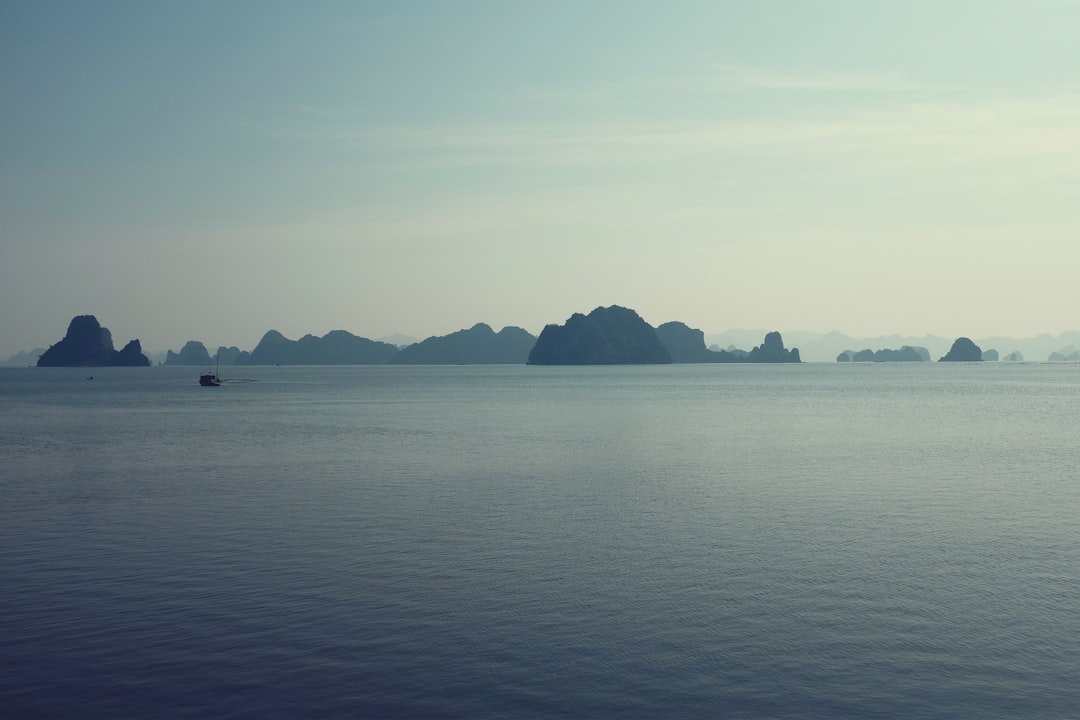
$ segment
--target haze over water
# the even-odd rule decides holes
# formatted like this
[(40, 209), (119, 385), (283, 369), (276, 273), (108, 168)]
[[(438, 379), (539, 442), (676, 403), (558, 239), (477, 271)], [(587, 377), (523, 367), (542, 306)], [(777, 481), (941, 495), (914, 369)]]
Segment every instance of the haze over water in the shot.
[(243, 368), (221, 389), (198, 388), (191, 368), (92, 369), (0, 370), (0, 576), (0, 705), (13, 717), (398, 717), (1065, 718), (1080, 710), (1080, 550), (1077, 424), (1080, 378), (1076, 365), (933, 364), (785, 366)]
[(442, 335), (480, 322), (532, 331), (604, 304), (631, 306), (654, 326), (674, 319), (710, 333), (739, 328), (841, 332), (850, 336), (1031, 337), (1077, 329), (1075, 268), (1079, 266), (1080, 101), (1076, 39), (1080, 4), (1060, 0), (724, 2), (458, 0), (452, 3), (327, 2), (187, 3), (53, 0), (0, 3), (0, 358), (50, 345), (75, 315), (94, 314), (121, 339), (138, 338), (148, 351), (176, 350), (187, 340), (250, 349), (271, 328), (291, 338), (343, 329), (368, 338)]

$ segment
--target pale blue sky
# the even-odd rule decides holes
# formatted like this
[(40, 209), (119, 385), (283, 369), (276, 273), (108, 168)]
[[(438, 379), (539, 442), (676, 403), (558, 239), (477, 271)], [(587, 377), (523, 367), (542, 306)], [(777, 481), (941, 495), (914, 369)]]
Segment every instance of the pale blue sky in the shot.
[(55, 2), (0, 3), (0, 356), (58, 341), (75, 314), (93, 313), (121, 343), (138, 336), (147, 350), (178, 349), (188, 338), (249, 349), (272, 327), (290, 337), (342, 328), (362, 336), (443, 334), (481, 322), (539, 332), (546, 323), (612, 303), (634, 308), (653, 325), (677, 319), (712, 333), (735, 327), (840, 331), (848, 334), (1031, 335), (1077, 328), (1080, 197), (1080, 2), (626, 2)]

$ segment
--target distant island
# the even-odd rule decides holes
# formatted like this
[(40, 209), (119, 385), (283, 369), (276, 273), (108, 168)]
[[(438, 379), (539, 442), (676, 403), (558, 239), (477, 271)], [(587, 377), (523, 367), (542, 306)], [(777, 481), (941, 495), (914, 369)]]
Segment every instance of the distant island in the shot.
[(9, 357), (6, 361), (0, 362), (0, 366), (11, 367), (22, 367), (35, 366), (40, 356), (46, 352), (46, 348), (35, 348), (29, 351), (21, 351)]
[(178, 353), (168, 350), (166, 354), (165, 365), (195, 365), (208, 366), (212, 361), (211, 357), (203, 343), (195, 341), (187, 341)]
[(234, 360), (233, 365), (352, 365), (385, 364), (398, 352), (398, 348), (388, 343), (379, 342), (356, 336), (344, 330), (334, 330), (321, 337), (306, 335), (298, 340), (289, 340), (275, 329), (266, 333), (251, 353), (242, 352)]
[(785, 349), (781, 334), (775, 330), (766, 334), (762, 345), (753, 348), (750, 352), (748, 361), (764, 363), (797, 363), (801, 362), (798, 348)]
[(220, 346), (212, 356), (202, 342), (192, 340), (186, 342), (178, 353), (168, 349), (165, 355), (164, 365), (176, 365), (199, 366), (207, 367), (212, 364), (234, 365), (241, 355), (248, 355), (235, 346), (228, 347)]
[(606, 308), (598, 307), (588, 314), (575, 313), (562, 325), (549, 324), (542, 331), (527, 359), (528, 364), (535, 365), (660, 364), (672, 363), (671, 353), (660, 340), (655, 329), (649, 325), (633, 310), (614, 305)]
[(528, 358), (528, 364), (544, 365), (654, 364), (719, 362), (766, 363), (800, 362), (798, 349), (786, 350), (779, 332), (767, 333), (762, 344), (748, 353), (706, 349), (703, 333), (678, 322), (668, 322), (654, 329), (633, 310), (614, 305), (609, 307), (598, 307), (586, 315), (575, 313), (562, 325), (549, 325), (545, 327)]
[(1080, 362), (1080, 351), (1070, 345), (1051, 353), (1048, 359), (1049, 362)]
[[(113, 348), (111, 336), (92, 315), (77, 316), (64, 339), (50, 348), (19, 352), (0, 365), (13, 366), (72, 366), (161, 364), (206, 367), (217, 365), (509, 364), (528, 363), (535, 350), (535, 364), (575, 364), (800, 362), (809, 355), (816, 362), (930, 362), (932, 349), (945, 362), (999, 360), (996, 349), (977, 350), (980, 345), (1022, 347), (999, 355), (1004, 362), (1023, 362), (1028, 350), (1050, 362), (1080, 362), (1080, 332), (1067, 332), (1057, 336), (1043, 335), (1023, 341), (999, 336), (977, 344), (965, 337), (954, 341), (935, 336), (903, 337), (895, 335), (861, 339), (867, 342), (896, 343), (879, 349), (848, 350), (861, 340), (837, 332), (823, 333), (794, 332), (799, 348), (787, 349), (777, 331), (737, 329), (707, 336), (702, 331), (675, 320), (652, 327), (633, 310), (615, 305), (597, 308), (587, 314), (575, 313), (564, 325), (547, 325), (545, 342), (520, 327), (508, 326), (497, 332), (485, 323), (420, 341), (403, 335), (370, 340), (343, 330), (334, 330), (321, 337), (308, 334), (295, 341), (274, 330), (267, 331), (253, 350), (245, 352), (234, 346), (209, 349), (198, 340), (187, 340), (178, 351), (144, 353), (137, 339), (118, 351)], [(764, 334), (764, 342), (750, 350), (740, 350)]]
[(656, 328), (657, 336), (669, 351), (674, 363), (705, 363), (746, 362), (749, 358), (749, 353), (743, 352), (733, 352), (725, 350), (714, 350), (706, 347), (703, 331), (691, 328), (681, 322), (673, 321), (662, 324)]
[(837, 362), (930, 362), (930, 352), (925, 348), (906, 345), (898, 349), (880, 349), (876, 351), (868, 349), (857, 351), (846, 350), (835, 358)]
[(479, 323), (468, 329), (463, 329), (445, 336), (431, 337), (401, 349), (389, 359), (391, 364), (521, 364), (526, 362), (537, 338), (523, 329), (511, 326), (505, 327), (497, 333), (487, 324)]
[[(307, 335), (298, 340), (290, 340), (275, 330), (267, 331), (252, 352), (242, 352), (235, 348), (218, 348), (220, 364), (233, 365), (359, 365), (382, 364), (523, 364), (537, 338), (521, 328), (507, 327), (496, 333), (485, 323), (478, 323), (469, 329), (457, 331), (446, 336), (435, 337), (401, 348), (385, 342), (369, 340), (342, 330), (334, 330), (321, 337)], [(168, 352), (165, 365), (206, 365), (214, 361), (202, 343), (188, 340), (179, 353)]]
[(983, 361), (983, 357), (982, 350), (972, 341), (968, 338), (964, 337), (960, 337), (955, 340), (951, 348), (947, 354), (939, 359), (939, 362), (979, 362)]
[(108, 329), (101, 326), (94, 315), (81, 315), (73, 318), (63, 339), (51, 346), (38, 357), (37, 367), (57, 367), (150, 366), (150, 361), (142, 352), (140, 343), (138, 339), (130, 341), (119, 351), (114, 349), (111, 333)]

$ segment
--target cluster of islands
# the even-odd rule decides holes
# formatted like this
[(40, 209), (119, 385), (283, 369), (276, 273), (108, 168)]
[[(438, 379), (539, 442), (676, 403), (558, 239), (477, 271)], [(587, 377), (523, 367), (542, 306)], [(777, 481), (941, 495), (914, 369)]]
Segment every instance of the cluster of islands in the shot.
[[(212, 355), (200, 341), (188, 340), (178, 352), (168, 351), (163, 364), (196, 366), (305, 365), (368, 365), (483, 364), (581, 365), (700, 363), (802, 363), (798, 348), (787, 349), (779, 332), (766, 332), (761, 343), (746, 351), (735, 347), (706, 346), (704, 332), (673, 320), (653, 328), (632, 309), (615, 305), (596, 308), (587, 314), (575, 313), (562, 324), (548, 324), (538, 337), (521, 328), (509, 326), (497, 332), (484, 323), (443, 336), (435, 336), (404, 346), (360, 337), (341, 329), (319, 337), (308, 335), (292, 341), (275, 330), (268, 331), (252, 351), (222, 346)], [(151, 366), (137, 338), (116, 351), (109, 329), (102, 327), (94, 315), (81, 315), (73, 318), (63, 339), (39, 354), (36, 365), (43, 367)], [(836, 357), (836, 362), (930, 362), (931, 354), (925, 347), (905, 345), (896, 349), (845, 350)], [(983, 350), (969, 338), (959, 337), (939, 362), (999, 361), (997, 350)], [(1073, 355), (1049, 360), (1080, 361), (1080, 351)], [(1008, 361), (1024, 360), (1016, 351), (1000, 359)]]

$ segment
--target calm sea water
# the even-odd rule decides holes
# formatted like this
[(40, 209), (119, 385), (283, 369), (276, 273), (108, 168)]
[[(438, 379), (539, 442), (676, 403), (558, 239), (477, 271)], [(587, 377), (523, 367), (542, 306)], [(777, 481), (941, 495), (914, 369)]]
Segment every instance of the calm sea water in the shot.
[(243, 368), (221, 389), (197, 387), (198, 368), (0, 370), (0, 713), (9, 718), (334, 718), (357, 717), (579, 718), (1080, 718), (1080, 365), (1008, 364), (809, 365), (800, 366)]

